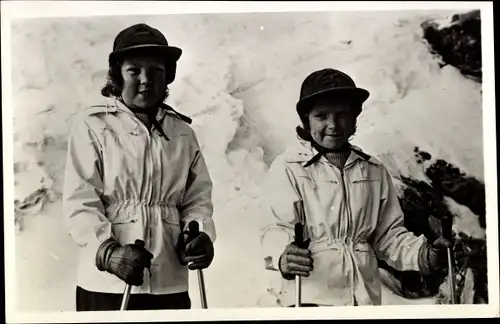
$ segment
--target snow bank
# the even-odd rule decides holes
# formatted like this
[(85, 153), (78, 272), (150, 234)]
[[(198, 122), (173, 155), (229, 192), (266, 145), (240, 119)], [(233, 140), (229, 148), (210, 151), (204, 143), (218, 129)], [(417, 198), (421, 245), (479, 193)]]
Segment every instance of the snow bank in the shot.
[[(16, 194), (22, 199), (43, 186), (54, 192), (53, 204), (35, 217), (26, 217), (26, 229), (17, 239), (19, 245), (17, 265), (23, 278), (32, 278), (31, 284), (20, 283), (21, 310), (73, 310), (74, 264), (73, 246), (59, 223), (61, 179), (65, 156), (65, 140), (68, 130), (68, 116), (85, 106), (97, 103), (107, 68), (107, 56), (116, 33), (126, 26), (140, 21), (148, 23), (164, 31), (170, 43), (185, 49), (168, 102), (181, 112), (191, 116), (214, 182), (215, 219), (218, 231), (215, 262), (205, 273), (209, 307), (276, 306), (276, 293), (270, 287), (271, 273), (264, 271), (258, 243), (258, 231), (264, 220), (265, 210), (259, 199), (259, 187), (270, 163), (295, 138), (294, 129), (298, 122), (294, 109), (302, 80), (313, 70), (328, 67), (338, 68), (350, 74), (359, 85), (372, 93), (359, 120), (354, 143), (384, 161), (395, 176), (401, 174), (424, 179), (422, 167), (413, 162), (413, 147), (417, 145), (437, 158), (444, 158), (479, 179), (483, 179), (481, 108), (481, 86), (465, 79), (453, 68), (440, 69), (437, 60), (430, 54), (421, 38), (420, 23), (429, 18), (449, 19), (453, 13), (391, 12), (361, 13), (310, 13), (254, 14), (152, 17), (118, 17), (19, 21), (13, 25), (13, 70), (15, 125), (16, 163), (23, 167), (16, 175)], [(384, 304), (410, 303), (384, 287)], [(196, 278), (192, 273), (191, 294), (194, 308), (199, 306)], [(56, 259), (49, 255), (62, 241), (64, 248)], [(52, 282), (53, 277), (60, 278), (58, 285)], [(433, 303), (426, 299), (414, 303)]]

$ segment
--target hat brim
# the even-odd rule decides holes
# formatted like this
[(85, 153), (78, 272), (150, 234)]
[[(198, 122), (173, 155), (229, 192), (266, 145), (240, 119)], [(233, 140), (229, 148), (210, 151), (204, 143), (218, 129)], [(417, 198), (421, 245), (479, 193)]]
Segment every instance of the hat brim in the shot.
[(362, 88), (346, 87), (337, 87), (323, 90), (316, 92), (304, 97), (297, 102), (297, 111), (300, 113), (306, 106), (311, 104), (315, 100), (326, 95), (331, 95), (332, 97), (345, 98), (350, 99), (358, 103), (362, 103), (367, 100), (370, 94), (367, 90)]
[(144, 44), (142, 45), (138, 45), (132, 46), (119, 50), (115, 51), (110, 54), (110, 59), (121, 57), (128, 53), (135, 52), (142, 50), (151, 50), (156, 51), (163, 54), (166, 58), (173, 61), (177, 61), (181, 57), (182, 53), (182, 49), (172, 46), (159, 45), (153, 44)]

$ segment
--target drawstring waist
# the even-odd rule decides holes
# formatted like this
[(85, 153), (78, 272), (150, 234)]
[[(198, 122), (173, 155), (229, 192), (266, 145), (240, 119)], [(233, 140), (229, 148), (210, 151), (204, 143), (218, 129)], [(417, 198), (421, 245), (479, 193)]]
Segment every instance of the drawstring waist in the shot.
[(129, 201), (115, 202), (106, 204), (106, 213), (107, 211), (109, 221), (114, 224), (133, 223), (137, 222), (142, 219), (143, 221), (143, 225), (148, 227), (147, 230), (152, 231), (151, 224), (162, 221), (174, 225), (180, 225), (180, 211), (177, 204), (165, 202), (166, 203), (153, 203), (149, 202), (128, 200)]
[(143, 206), (150, 207), (171, 208), (178, 208), (179, 206), (177, 203), (173, 202), (151, 202), (139, 200), (125, 200), (120, 202), (114, 201), (108, 202), (106, 205), (110, 207), (130, 207)]
[(356, 252), (356, 248), (364, 248), (358, 251), (368, 251), (366, 247), (371, 250), (370, 244), (365, 240), (353, 240), (349, 238), (336, 238), (334, 239), (322, 239), (321, 241), (311, 242), (310, 247), (311, 252), (319, 252), (323, 250), (331, 249), (336, 250), (344, 249), (347, 247), (351, 248), (352, 252)]

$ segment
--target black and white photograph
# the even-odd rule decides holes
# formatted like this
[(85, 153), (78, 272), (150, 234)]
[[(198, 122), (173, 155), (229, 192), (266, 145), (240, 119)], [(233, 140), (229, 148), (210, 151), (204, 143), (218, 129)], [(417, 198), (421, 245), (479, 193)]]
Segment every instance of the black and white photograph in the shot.
[(4, 196), (5, 294), (7, 322), (124, 321), (183, 320), (499, 317), (498, 215), (492, 2), (312, 2), (15, 1), (2, 3), (2, 100)]

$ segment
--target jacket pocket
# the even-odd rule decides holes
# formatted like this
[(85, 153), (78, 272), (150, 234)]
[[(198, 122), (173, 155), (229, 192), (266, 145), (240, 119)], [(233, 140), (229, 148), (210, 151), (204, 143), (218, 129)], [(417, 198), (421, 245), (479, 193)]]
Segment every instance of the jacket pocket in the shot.
[(314, 264), (314, 268), (308, 280), (314, 282), (315, 289), (319, 296), (327, 297), (327, 295), (342, 293), (345, 289), (349, 289), (350, 283), (349, 277), (345, 271), (346, 267), (345, 261), (343, 257), (343, 252), (338, 247), (330, 246), (331, 247), (319, 249), (313, 253)]
[(109, 204), (106, 209), (107, 218), (112, 225), (121, 225), (138, 222), (140, 219), (140, 215), (133, 209), (128, 206), (122, 206), (118, 204)]
[(355, 257), (357, 260), (358, 266), (365, 284), (369, 286), (373, 285), (373, 283), (378, 281), (378, 261), (374, 251), (368, 243), (363, 245), (357, 246), (354, 249)]
[(355, 247), (354, 250), (355, 252), (366, 253), (374, 253), (372, 247), (367, 244), (360, 244), (360, 245)]
[(138, 218), (134, 218), (132, 219), (128, 219), (120, 220), (112, 222), (112, 225), (122, 225), (134, 223), (138, 222)]
[(360, 212), (362, 211), (370, 213), (370, 212), (375, 205), (374, 204), (379, 202), (379, 198), (381, 190), (381, 179), (377, 175), (369, 174), (361, 174), (357, 174), (349, 175), (348, 182), (350, 193), (353, 212)]
[(180, 227), (180, 225), (181, 225), (179, 221), (174, 219), (168, 218), (166, 218), (162, 217), (161, 219), (162, 223), (174, 226), (176, 226)]
[(329, 172), (325, 172), (324, 174), (319, 174), (318, 176), (318, 180), (319, 178), (321, 182), (329, 184), (338, 184), (339, 182), (339, 180), (334, 175)]
[(303, 173), (295, 175), (295, 176), (299, 184), (303, 185), (308, 184), (310, 185), (313, 184), (314, 181), (312, 177), (306, 173), (301, 174)]
[(123, 212), (111, 221), (113, 235), (117, 241), (121, 244), (129, 244), (134, 242), (139, 239), (140, 240), (145, 240), (145, 229), (142, 221), (140, 217), (135, 215), (131, 215), (127, 212)]
[(180, 253), (183, 253), (184, 246), (179, 242), (180, 236), (183, 229), (179, 217), (178, 209), (172, 210), (168, 210), (163, 212), (161, 216), (161, 231), (162, 247), (159, 258), (159, 262), (169, 269), (177, 269), (167, 278), (161, 279), (164, 284), (169, 283), (173, 284), (184, 281), (184, 274), (178, 271), (186, 267), (181, 264), (180, 257)]
[(304, 188), (310, 188), (321, 191), (330, 189), (332, 185), (336, 185), (340, 182), (332, 175), (328, 173), (323, 172), (316, 170), (301, 170), (295, 173), (295, 177), (300, 186)]
[(378, 263), (377, 258), (375, 252), (372, 247), (368, 244), (367, 243), (365, 244), (358, 244), (360, 245), (354, 247), (354, 253), (358, 255), (359, 258), (365, 259), (371, 263), (373, 262)]
[(362, 168), (356, 168), (353, 173), (352, 172), (349, 176), (350, 178), (350, 182), (354, 184), (360, 184), (376, 182), (381, 180), (381, 178), (377, 171), (377, 170), (372, 169), (364, 167)]
[(171, 207), (165, 209), (161, 211), (161, 220), (163, 224), (166, 224), (180, 227), (181, 225), (180, 217), (180, 213), (177, 207), (173, 206), (169, 206)]
[(161, 222), (163, 237), (164, 244), (166, 245), (167, 250), (170, 250), (169, 253), (175, 252), (174, 251), (179, 238), (179, 235), (183, 229), (183, 225), (179, 218), (179, 211), (175, 208), (168, 209), (162, 212), (161, 218)]
[(380, 178), (377, 178), (366, 177), (362, 178), (359, 178), (351, 180), (351, 183), (356, 184), (367, 184), (375, 182), (380, 181)]

